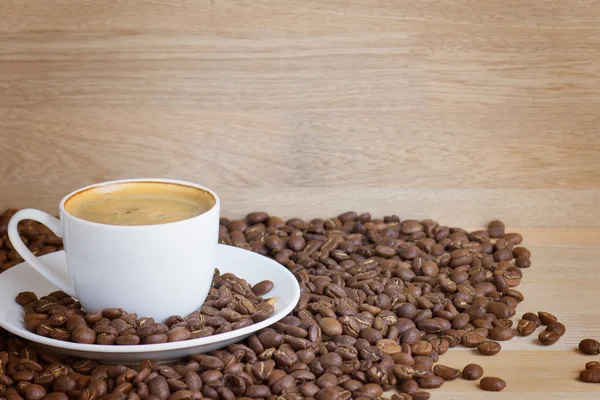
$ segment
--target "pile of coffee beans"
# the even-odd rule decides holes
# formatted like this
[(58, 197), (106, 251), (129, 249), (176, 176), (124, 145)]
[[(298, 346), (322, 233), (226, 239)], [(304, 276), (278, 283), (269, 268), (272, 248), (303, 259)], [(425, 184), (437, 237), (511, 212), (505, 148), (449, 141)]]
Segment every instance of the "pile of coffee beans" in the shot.
[[(506, 233), (502, 221), (492, 221), (486, 229), (472, 231), (444, 226), (432, 220), (402, 220), (394, 214), (377, 220), (367, 213), (346, 212), (334, 218), (306, 220), (295, 218), (286, 221), (263, 212), (254, 212), (241, 219), (220, 218), (219, 243), (251, 250), (274, 259), (290, 270), (300, 283), (301, 298), (292, 313), (277, 323), (250, 336), (240, 343), (168, 366), (160, 366), (148, 359), (135, 368), (108, 365), (38, 352), (22, 339), (0, 331), (0, 400), (68, 400), (108, 400), (283, 399), (310, 399), (323, 400), (384, 398), (384, 391), (395, 390), (392, 399), (421, 400), (430, 399), (429, 390), (460, 377), (478, 382), (482, 390), (502, 390), (506, 384), (499, 378), (483, 377), (483, 368), (473, 363), (462, 370), (438, 364), (439, 357), (454, 346), (468, 346), (483, 354), (496, 354), (501, 348), (500, 342), (529, 331), (532, 327), (513, 328), (511, 319), (524, 295), (517, 290), (525, 268), (531, 267), (530, 252), (520, 245), (523, 238), (517, 233)], [(47, 244), (48, 231), (32, 222), (30, 228), (45, 238), (30, 236), (29, 243)]]
[(275, 286), (271, 280), (262, 281), (252, 286), (246, 281), (230, 273), (221, 274), (216, 269), (210, 291), (201, 309), (183, 318), (177, 315), (170, 316), (165, 323), (158, 323), (151, 317), (139, 317), (119, 308), (109, 308), (101, 312), (85, 313), (77, 300), (60, 291), (54, 292), (38, 299), (35, 293), (25, 292), (19, 294), (15, 300), (25, 309), (24, 324), (29, 331), (58, 340), (71, 341), (84, 344), (121, 345), (155, 344), (200, 338), (240, 329), (265, 320), (273, 314), (275, 298), (265, 299), (261, 296), (269, 292)]

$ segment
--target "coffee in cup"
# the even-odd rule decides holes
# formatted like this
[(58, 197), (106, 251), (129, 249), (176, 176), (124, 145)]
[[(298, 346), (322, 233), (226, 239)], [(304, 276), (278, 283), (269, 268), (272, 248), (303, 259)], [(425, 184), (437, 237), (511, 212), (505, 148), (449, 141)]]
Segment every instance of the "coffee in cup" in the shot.
[(96, 187), (82, 191), (67, 199), (64, 206), (68, 213), (78, 218), (93, 222), (114, 225), (154, 225), (179, 221), (195, 217), (208, 211), (214, 206), (215, 200), (208, 192), (194, 187), (170, 183), (147, 181), (149, 182), (140, 182), (118, 183)]

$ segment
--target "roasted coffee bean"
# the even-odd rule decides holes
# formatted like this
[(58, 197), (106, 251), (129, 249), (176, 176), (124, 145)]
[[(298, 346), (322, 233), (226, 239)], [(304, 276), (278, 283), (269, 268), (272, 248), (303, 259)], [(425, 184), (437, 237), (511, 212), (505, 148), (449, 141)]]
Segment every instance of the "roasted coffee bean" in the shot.
[(406, 393), (396, 393), (392, 395), (391, 400), (413, 400), (413, 397), (410, 395)]
[(500, 343), (493, 341), (487, 341), (482, 343), (477, 346), (477, 349), (480, 354), (490, 356), (490, 355), (494, 355), (499, 353), (501, 349), (501, 347)]
[(461, 375), (463, 379), (470, 380), (477, 380), (483, 376), (483, 369), (480, 365), (476, 364), (467, 364), (463, 369)]
[(85, 326), (80, 326), (72, 331), (71, 337), (74, 342), (85, 344), (91, 344), (95, 343), (96, 339), (96, 332), (92, 329)]
[(401, 382), (398, 386), (398, 390), (402, 392), (410, 394), (419, 391), (419, 386), (417, 382), (415, 380), (411, 379), (406, 379)]
[(485, 390), (486, 391), (499, 391), (503, 390), (506, 386), (506, 382), (503, 380), (499, 378), (495, 377), (485, 377), (481, 379), (480, 384), (481, 389)]
[(535, 322), (528, 320), (523, 319), (521, 320), (520, 320), (517, 326), (517, 332), (523, 336), (528, 336), (530, 335), (536, 330), (537, 326)]
[(594, 339), (588, 339), (590, 338), (586, 339), (583, 339), (579, 344), (579, 350), (583, 353), (587, 355), (596, 355), (600, 354), (600, 342)]
[(319, 321), (319, 325), (323, 333), (329, 336), (338, 336), (342, 334), (342, 325), (336, 319), (332, 318), (321, 318)]
[(17, 295), (17, 296), (15, 300), (19, 305), (24, 306), (38, 300), (38, 298), (36, 294), (32, 292), (22, 292)]
[(504, 236), (505, 232), (505, 227), (503, 222), (498, 220), (494, 220), (489, 223), (487, 230), (489, 237), (494, 238), (500, 238)]
[(419, 387), (427, 389), (438, 388), (442, 386), (445, 380), (441, 377), (436, 375), (426, 375), (418, 380)]
[(54, 382), (52, 387), (53, 391), (58, 392), (63, 392), (65, 393), (71, 390), (74, 390), (77, 386), (75, 379), (68, 375), (60, 375)]
[(541, 326), (542, 325), (542, 321), (538, 315), (534, 313), (530, 312), (526, 312), (528, 313), (523, 314), (522, 319), (525, 320), (531, 321), (535, 323), (537, 327)]
[(244, 396), (252, 398), (265, 398), (272, 395), (270, 388), (268, 387), (270, 386), (262, 385), (252, 385), (247, 387), (244, 393)]
[(149, 393), (157, 397), (162, 400), (168, 399), (170, 392), (169, 386), (166, 379), (162, 376), (157, 376), (148, 382)]
[(587, 369), (580, 372), (579, 378), (582, 382), (591, 383), (600, 383), (600, 369)]
[(587, 370), (591, 369), (600, 370), (600, 361), (591, 361), (587, 363), (586, 362), (585, 369)]
[[(41, 399), (46, 400), (67, 400), (70, 398), (64, 393), (57, 392), (53, 392), (48, 394)], [(91, 400), (91, 398), (87, 398), (89, 399), (82, 399), (85, 400)]]
[(549, 313), (541, 311), (538, 312), (538, 317), (539, 317), (543, 325), (547, 325), (558, 320), (555, 316)]
[(36, 384), (29, 384), (24, 388), (23, 393), (25, 400), (41, 400), (47, 393), (45, 388), (40, 385)]
[(462, 336), (461, 343), (466, 347), (471, 347), (473, 348), (486, 341), (486, 337), (485, 337), (478, 333), (474, 332), (467, 332)]
[(503, 341), (512, 339), (515, 335), (515, 334), (514, 330), (505, 325), (501, 325), (496, 327), (495, 327), (489, 331), (489, 333), (488, 338), (494, 340), (499, 341)]
[(539, 334), (538, 338), (541, 344), (546, 345), (551, 345), (555, 343), (559, 340), (561, 336), (560, 334), (556, 332), (552, 332), (544, 331)]
[(453, 368), (443, 365), (438, 364), (433, 367), (433, 370), (434, 374), (440, 377), (444, 380), (454, 380), (458, 378), (461, 374), (461, 370)]
[(552, 322), (548, 324), (545, 330), (545, 331), (550, 332), (555, 332), (562, 336), (563, 335), (564, 335), (566, 331), (566, 327), (561, 323), (557, 321), (556, 322)]
[(252, 290), (256, 296), (262, 296), (267, 293), (271, 291), (274, 285), (275, 284), (271, 281), (269, 280), (265, 280), (258, 283), (252, 287)]

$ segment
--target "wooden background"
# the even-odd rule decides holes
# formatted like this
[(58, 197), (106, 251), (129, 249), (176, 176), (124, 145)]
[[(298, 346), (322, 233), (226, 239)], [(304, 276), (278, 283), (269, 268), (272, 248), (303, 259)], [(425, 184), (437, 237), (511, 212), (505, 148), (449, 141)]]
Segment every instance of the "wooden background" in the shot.
[[(518, 312), (545, 310), (555, 313), (567, 326), (567, 335), (554, 346), (541, 349), (533, 337), (510, 340), (498, 356), (484, 359), (465, 349), (448, 352), (442, 363), (462, 368), (468, 362), (482, 362), (487, 374), (504, 377), (509, 387), (491, 399), (597, 399), (598, 385), (582, 384), (575, 377), (588, 359), (574, 350), (582, 337), (600, 337), (597, 291), (600, 281), (600, 2), (596, 0), (411, 0), (209, 0), (92, 1), (88, 0), (0, 0), (0, 207), (36, 207), (56, 213), (58, 200), (69, 191), (99, 181), (130, 177), (171, 177), (203, 183), (221, 194), (224, 215), (235, 216), (260, 208), (282, 216), (328, 216), (350, 209), (419, 218), (428, 216), (450, 225), (478, 227), (494, 218), (503, 218), (512, 229), (522, 232), (532, 253), (533, 267), (526, 271), (522, 289), (527, 298)], [(481, 399), (483, 395), (472, 382), (460, 380), (435, 391), (434, 399)]]
[(327, 216), (347, 209), (368, 210), (376, 214), (395, 213), (403, 217), (433, 217), (447, 224), (480, 225), (497, 216), (511, 225), (538, 227), (600, 227), (600, 3), (596, 0), (545, 1), (503, 0), (366, 0), (208, 0), (112, 0), (1, 0), (0, 11), (0, 207), (36, 207), (56, 213), (59, 198), (73, 189), (96, 182), (124, 177), (169, 177), (195, 181), (215, 189), (222, 197), (224, 214), (237, 215), (260, 208), (284, 216)]

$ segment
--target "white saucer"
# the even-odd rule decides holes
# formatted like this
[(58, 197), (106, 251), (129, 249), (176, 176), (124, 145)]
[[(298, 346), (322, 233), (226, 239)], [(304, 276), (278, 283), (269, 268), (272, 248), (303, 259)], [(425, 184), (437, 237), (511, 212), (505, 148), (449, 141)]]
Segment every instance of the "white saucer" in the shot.
[[(253, 252), (230, 246), (219, 245), (217, 267), (221, 273), (231, 272), (253, 284), (266, 279), (274, 281), (274, 288), (264, 297), (276, 297), (275, 313), (266, 320), (241, 329), (208, 337), (177, 342), (143, 345), (106, 345), (84, 344), (62, 341), (40, 336), (26, 330), (23, 324), (23, 311), (21, 306), (14, 301), (17, 294), (24, 291), (33, 291), (39, 296), (46, 295), (58, 289), (34, 270), (26, 263), (22, 263), (0, 274), (0, 326), (17, 335), (62, 354), (83, 358), (88, 358), (110, 363), (135, 364), (144, 359), (152, 359), (162, 362), (170, 362), (194, 354), (215, 350), (239, 341), (256, 331), (276, 322), (291, 312), (299, 300), (300, 292), (297, 280), (286, 268), (273, 260)], [(60, 251), (40, 257), (46, 265), (54, 269), (63, 271), (68, 277), (64, 251)]]

